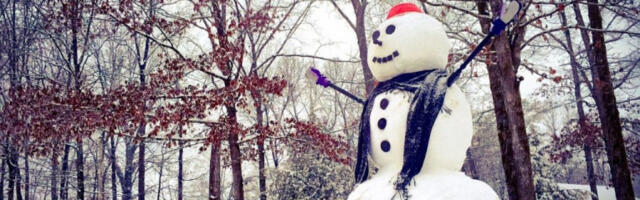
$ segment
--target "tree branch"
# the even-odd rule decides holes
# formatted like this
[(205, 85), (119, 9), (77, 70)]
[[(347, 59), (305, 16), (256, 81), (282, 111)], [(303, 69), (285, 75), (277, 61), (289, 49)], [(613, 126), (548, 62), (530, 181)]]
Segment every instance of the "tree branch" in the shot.
[(335, 0), (330, 0), (331, 3), (336, 9), (339, 13), (345, 20), (351, 28), (355, 31), (356, 31), (356, 28), (354, 24), (346, 15), (342, 10), (336, 3)]
[(357, 60), (347, 60), (333, 59), (317, 56), (313, 55), (295, 54), (277, 54), (268, 58), (267, 60), (272, 59), (274, 59), (278, 57), (298, 57), (307, 58), (318, 59), (327, 61), (332, 62), (354, 63), (358, 63), (361, 61)]

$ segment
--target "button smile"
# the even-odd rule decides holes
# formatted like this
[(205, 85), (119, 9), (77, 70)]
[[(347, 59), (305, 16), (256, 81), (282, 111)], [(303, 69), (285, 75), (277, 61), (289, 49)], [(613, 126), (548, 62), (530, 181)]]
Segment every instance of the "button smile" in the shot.
[(393, 60), (393, 58), (400, 56), (397, 50), (391, 54), (384, 57), (376, 57), (374, 56), (372, 61), (375, 63), (384, 63), (389, 62)]

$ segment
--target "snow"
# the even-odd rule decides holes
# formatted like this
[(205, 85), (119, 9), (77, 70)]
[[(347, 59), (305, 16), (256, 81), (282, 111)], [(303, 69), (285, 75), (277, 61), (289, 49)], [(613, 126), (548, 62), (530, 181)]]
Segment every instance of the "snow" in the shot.
[[(602, 200), (616, 200), (614, 187), (611, 187), (602, 185), (598, 185), (597, 187), (599, 199)], [(588, 185), (574, 184), (562, 183), (558, 183), (558, 186), (562, 189), (574, 189), (590, 191), (590, 186)], [(640, 200), (640, 198), (636, 198), (636, 200)]]
[[(484, 200), (499, 200), (498, 195), (486, 183), (476, 180), (471, 179), (460, 172), (440, 172), (442, 173), (420, 174), (415, 177), (415, 184), (408, 185), (409, 195), (410, 199), (450, 200), (465, 200), (469, 199)], [(393, 180), (389, 180), (390, 177), (379, 177), (379, 176), (358, 185), (356, 188), (349, 196), (348, 200), (377, 200), (402, 199), (399, 192), (394, 189)]]

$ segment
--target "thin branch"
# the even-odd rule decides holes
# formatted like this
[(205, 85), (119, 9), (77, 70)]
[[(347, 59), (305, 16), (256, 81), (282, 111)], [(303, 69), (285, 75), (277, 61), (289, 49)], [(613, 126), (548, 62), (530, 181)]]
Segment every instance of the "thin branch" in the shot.
[(595, 32), (611, 33), (626, 34), (633, 37), (640, 37), (640, 33), (627, 31), (625, 30), (610, 30), (596, 29), (588, 27), (580, 26), (576, 26), (576, 28), (578, 28)]
[(633, 66), (629, 69), (627, 69), (627, 71), (624, 76), (620, 79), (619, 83), (614, 86), (614, 89), (616, 89), (623, 85), (625, 82), (625, 80), (629, 79), (630, 76), (634, 70), (638, 65), (640, 61), (640, 59), (636, 59), (630, 66)]
[(570, 26), (566, 27), (562, 27), (550, 29), (543, 31), (540, 32), (534, 35), (527, 40), (523, 43), (522, 48), (528, 47), (527, 46), (528, 44), (539, 37), (544, 35), (552, 33), (558, 31), (562, 31), (568, 28), (574, 28), (577, 26)]
[[(185, 57), (176, 47), (175, 48), (171, 42), (169, 45), (168, 45), (161, 42), (146, 33), (133, 28), (125, 23), (123, 23), (121, 24), (130, 30), (133, 30), (134, 32), (143, 36), (148, 39), (149, 39), (158, 45), (169, 49), (178, 55), (180, 58), (185, 59)], [(115, 19), (117, 18), (113, 16), (112, 16), (111, 17)]]
[(491, 20), (491, 17), (487, 15), (481, 15), (475, 12), (470, 11), (450, 4), (442, 3), (433, 3), (425, 0), (421, 0), (419, 1), (427, 4), (431, 6), (442, 7), (450, 8), (475, 17), (479, 19), (486, 19)]
[(361, 61), (357, 60), (344, 60), (327, 58), (319, 56), (312, 55), (296, 54), (277, 54), (268, 58), (267, 60), (272, 59), (274, 59), (278, 57), (296, 57), (309, 58), (323, 60), (333, 62), (352, 63), (358, 63)]
[(351, 28), (355, 31), (356, 31), (356, 28), (354, 24), (347, 16), (342, 10), (336, 3), (335, 0), (330, 0), (331, 3), (336, 9), (339, 13), (345, 20)]

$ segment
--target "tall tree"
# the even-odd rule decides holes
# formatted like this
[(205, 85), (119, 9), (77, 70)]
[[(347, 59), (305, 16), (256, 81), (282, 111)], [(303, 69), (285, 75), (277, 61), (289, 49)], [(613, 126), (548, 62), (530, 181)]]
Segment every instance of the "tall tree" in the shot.
[[(494, 111), (496, 119), (500, 143), (509, 199), (526, 199), (531, 200), (535, 199), (534, 190), (532, 169), (528, 138), (526, 132), (521, 100), (519, 89), (519, 81), (516, 75), (518, 67), (520, 63), (520, 53), (525, 31), (525, 27), (515, 20), (516, 27), (509, 31), (505, 31), (496, 37), (491, 47), (495, 54), (490, 55), (490, 62), (487, 66), (494, 104)], [(502, 1), (476, 1), (478, 11), (481, 16), (489, 16), (489, 8), (490, 6), (493, 18), (497, 18), (500, 13)], [(486, 18), (480, 18), (480, 20), (484, 33), (488, 33), (490, 25), (490, 20)], [(508, 34), (514, 35), (513, 44), (510, 40)]]
[[(582, 96), (581, 91), (581, 82), (580, 77), (578, 73), (579, 68), (581, 68), (576, 58), (575, 52), (573, 48), (573, 44), (571, 36), (569, 29), (564, 29), (563, 33), (567, 42), (564, 46), (569, 56), (571, 68), (571, 74), (573, 78), (574, 88), (574, 96), (576, 100), (576, 106), (578, 114), (578, 119), (579, 129), (584, 129), (584, 125), (588, 119), (586, 117), (584, 109)], [(593, 166), (593, 161), (591, 147), (589, 143), (585, 141), (583, 147), (587, 169), (587, 174), (591, 192), (595, 194), (592, 198), (596, 200), (598, 199), (597, 182)], [(567, 20), (565, 12), (559, 12), (560, 19), (563, 26), (567, 28)], [(578, 132), (584, 134), (586, 131), (580, 131)]]
[(592, 40), (591, 44), (584, 44), (592, 47), (593, 55), (593, 65), (591, 65), (592, 76), (593, 94), (595, 98), (603, 133), (607, 154), (612, 176), (612, 180), (617, 199), (635, 199), (631, 179), (631, 175), (628, 167), (627, 158), (621, 124), (613, 86), (611, 79), (611, 74), (607, 57), (607, 52), (604, 34), (601, 30), (603, 29), (602, 22), (602, 18), (599, 4), (597, 0), (588, 0), (588, 14), (590, 23)]

